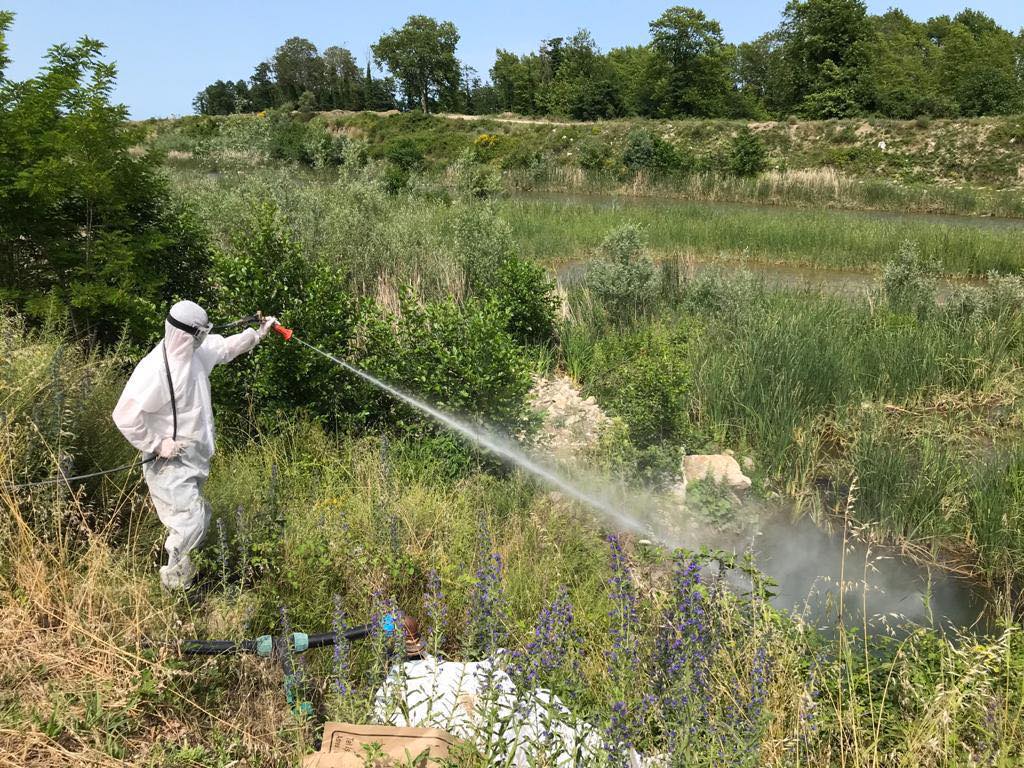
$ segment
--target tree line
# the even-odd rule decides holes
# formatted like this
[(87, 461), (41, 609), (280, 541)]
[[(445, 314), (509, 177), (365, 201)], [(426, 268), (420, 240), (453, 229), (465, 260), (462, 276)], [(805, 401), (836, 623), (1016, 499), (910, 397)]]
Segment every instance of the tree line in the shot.
[[(245, 81), (217, 81), (198, 94), (193, 105), (200, 114), (224, 114), (284, 107), (303, 110), (421, 109), (484, 114), (507, 111), (528, 115), (559, 115), (583, 120), (632, 116), (670, 118), (686, 116), (748, 118), (798, 116), (817, 120), (871, 114), (895, 118), (973, 116), (1024, 112), (1024, 30), (1014, 34), (983, 13), (971, 9), (918, 22), (897, 8), (873, 16), (862, 0), (789, 0), (777, 28), (748, 43), (726, 43), (719, 23), (700, 10), (676, 5), (649, 23), (649, 42), (602, 51), (587, 30), (542, 41), (537, 50), (523, 55), (499, 48), (487, 82), (455, 56), (460, 33), (452, 22), (412, 15), (403, 26), (387, 32), (373, 46), (364, 70), (349, 50), (332, 46), (320, 54), (309, 40), (291, 37)], [(371, 62), (388, 74), (374, 78)]]

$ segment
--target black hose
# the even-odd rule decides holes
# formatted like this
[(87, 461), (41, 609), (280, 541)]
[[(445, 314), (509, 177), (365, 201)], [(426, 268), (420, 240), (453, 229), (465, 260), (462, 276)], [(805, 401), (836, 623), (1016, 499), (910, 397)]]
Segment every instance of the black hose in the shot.
[[(330, 633), (309, 635), (308, 647), (311, 649), (332, 646), (336, 644), (337, 638), (336, 633)], [(350, 641), (363, 639), (369, 635), (372, 629), (372, 625), (363, 625), (350, 628), (343, 633), (346, 640)]]
[[(256, 640), (243, 640), (239, 641), (221, 640), (208, 640), (190, 639), (181, 641), (178, 647), (181, 655), (204, 656), (213, 656), (257, 652)], [(333, 633), (328, 633), (308, 635), (308, 649), (332, 646), (337, 643), (337, 634)], [(343, 636), (346, 640), (350, 641), (363, 639), (369, 635), (373, 629), (372, 625), (353, 626), (344, 632)]]
[(158, 457), (154, 456), (146, 459), (118, 466), (113, 468), (80, 475), (72, 476), (68, 477), (63, 475), (57, 477), (39, 481), (15, 484), (8, 484), (0, 485), (0, 487), (14, 489), (22, 489), (61, 483), (67, 483), (94, 478), (134, 468), (154, 461)]

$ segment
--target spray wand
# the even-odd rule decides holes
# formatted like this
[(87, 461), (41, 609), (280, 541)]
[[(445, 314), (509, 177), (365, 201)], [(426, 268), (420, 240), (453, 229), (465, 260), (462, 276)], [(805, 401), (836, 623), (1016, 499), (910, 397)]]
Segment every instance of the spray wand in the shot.
[[(214, 326), (214, 330), (226, 330), (243, 326), (256, 325), (262, 323), (264, 318), (262, 312), (258, 312), (239, 319), (219, 324)], [(292, 330), (277, 323), (272, 328), (283, 337), (286, 341), (291, 339), (293, 334)]]

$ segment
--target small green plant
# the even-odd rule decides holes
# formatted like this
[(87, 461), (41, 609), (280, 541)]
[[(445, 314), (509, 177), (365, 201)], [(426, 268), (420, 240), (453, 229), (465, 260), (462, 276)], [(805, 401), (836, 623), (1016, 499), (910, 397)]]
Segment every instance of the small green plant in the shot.
[(586, 274), (586, 282), (594, 296), (612, 320), (620, 324), (643, 316), (653, 309), (660, 294), (659, 273), (652, 261), (644, 255), (644, 240), (640, 228), (633, 224), (625, 224), (609, 233), (602, 242), (599, 251), (602, 257), (589, 267)]
[(935, 308), (935, 275), (939, 272), (940, 266), (936, 260), (923, 258), (916, 243), (906, 241), (901, 244), (895, 259), (886, 265), (883, 272), (883, 289), (886, 300), (893, 311), (921, 316)]
[(654, 173), (665, 173), (676, 169), (680, 163), (679, 157), (673, 145), (649, 129), (638, 128), (631, 131), (626, 138), (626, 144), (621, 161), (629, 171), (646, 171)]
[(759, 175), (767, 166), (767, 154), (761, 139), (752, 131), (747, 126), (738, 131), (731, 141), (728, 163), (730, 171), (737, 176), (744, 177), (753, 177)]

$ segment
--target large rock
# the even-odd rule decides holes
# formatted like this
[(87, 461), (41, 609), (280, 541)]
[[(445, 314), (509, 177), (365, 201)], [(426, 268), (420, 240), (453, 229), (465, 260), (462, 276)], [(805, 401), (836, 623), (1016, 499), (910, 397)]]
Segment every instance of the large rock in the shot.
[(683, 460), (683, 474), (686, 484), (696, 481), (711, 480), (737, 491), (750, 489), (752, 480), (744, 474), (739, 464), (733, 455), (724, 454), (694, 455), (686, 455)]

